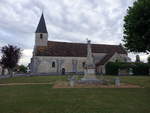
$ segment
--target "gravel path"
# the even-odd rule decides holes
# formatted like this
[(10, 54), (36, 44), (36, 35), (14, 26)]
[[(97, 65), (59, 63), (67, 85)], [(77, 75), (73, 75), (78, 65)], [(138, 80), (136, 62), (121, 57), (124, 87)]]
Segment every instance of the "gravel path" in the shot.
[(50, 85), (52, 83), (7, 83), (5, 84), (0, 84), (0, 86), (10, 86), (23, 85)]

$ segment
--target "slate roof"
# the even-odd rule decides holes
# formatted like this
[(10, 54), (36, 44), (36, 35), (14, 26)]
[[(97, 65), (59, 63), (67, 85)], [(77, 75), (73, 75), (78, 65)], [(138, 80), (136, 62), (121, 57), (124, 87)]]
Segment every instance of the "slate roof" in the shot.
[(105, 56), (104, 57), (104, 58), (97, 63), (96, 66), (103, 65), (116, 53), (109, 53)]
[(43, 13), (42, 13), (39, 23), (36, 30), (36, 33), (47, 33), (47, 30), (44, 17)]
[[(60, 42), (52, 41), (48, 41), (48, 45), (46, 46), (38, 46), (36, 49), (35, 55), (38, 56), (54, 56), (71, 57), (86, 57), (87, 55), (87, 44), (83, 43), (76, 43)], [(123, 54), (127, 54), (127, 53), (124, 48), (118, 45), (113, 45), (97, 44), (91, 44), (93, 54), (94, 53), (106, 53), (108, 54), (117, 52), (118, 53)]]

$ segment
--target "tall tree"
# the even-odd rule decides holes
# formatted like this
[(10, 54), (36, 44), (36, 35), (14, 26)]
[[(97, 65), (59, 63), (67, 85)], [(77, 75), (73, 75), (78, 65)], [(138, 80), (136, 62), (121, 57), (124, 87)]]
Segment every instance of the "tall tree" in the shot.
[(13, 69), (16, 67), (19, 60), (21, 56), (21, 49), (16, 46), (10, 45), (2, 47), (1, 51), (2, 55), (1, 63), (3, 67), (8, 69), (9, 72), (12, 76)]
[(133, 6), (128, 8), (127, 13), (127, 14), (124, 18), (124, 37), (123, 42), (124, 40), (124, 46), (131, 52), (143, 52), (150, 53), (150, 0), (138, 0), (134, 2)]

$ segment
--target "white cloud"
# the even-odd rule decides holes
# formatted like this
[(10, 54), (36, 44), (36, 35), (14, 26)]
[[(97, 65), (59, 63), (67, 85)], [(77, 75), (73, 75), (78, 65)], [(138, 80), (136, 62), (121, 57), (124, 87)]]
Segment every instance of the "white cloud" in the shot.
[(32, 51), (34, 50), (30, 49), (26, 49), (22, 51), (22, 56), (19, 62), (19, 64), (23, 64), (27, 66), (30, 61), (30, 59), (32, 56)]

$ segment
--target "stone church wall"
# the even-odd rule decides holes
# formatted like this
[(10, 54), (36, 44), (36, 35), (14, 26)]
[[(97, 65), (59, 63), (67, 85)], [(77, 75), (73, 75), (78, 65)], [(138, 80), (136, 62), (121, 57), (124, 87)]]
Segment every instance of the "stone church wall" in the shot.
[(33, 66), (32, 69), (34, 68), (35, 72), (34, 70), (34, 73), (58, 73), (56, 74), (60, 73), (60, 74), (62, 73), (62, 69), (65, 69), (65, 72), (68, 73), (73, 73), (71, 72), (78, 73), (82, 73), (84, 72), (83, 63), (84, 62), (86, 61), (86, 57), (50, 57), (42, 56), (44, 57), (40, 56), (35, 56), (34, 59), (34, 63), (32, 64), (35, 64), (31, 66)]
[[(62, 70), (65, 69), (65, 74), (70, 73), (83, 74), (84, 72), (84, 64), (86, 61), (86, 57), (55, 57), (39, 56), (34, 56), (33, 59), (31, 71), (33, 73), (45, 73), (58, 74), (62, 74)], [(101, 66), (97, 67), (97, 73), (102, 74), (102, 73), (105, 74), (105, 65), (110, 61), (115, 62), (118, 58), (120, 62), (121, 61), (125, 62), (125, 58), (128, 56), (125, 54), (120, 54), (116, 53), (103, 65), (99, 65)], [(54, 67), (51, 65), (55, 65)], [(99, 54), (98, 57), (100, 56)], [(102, 57), (104, 56), (103, 54)]]

